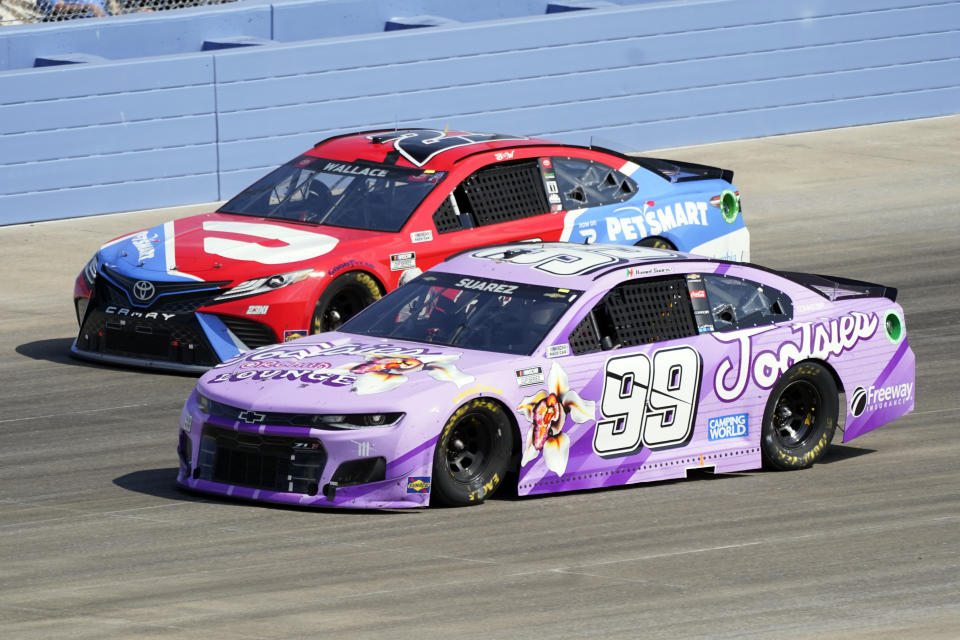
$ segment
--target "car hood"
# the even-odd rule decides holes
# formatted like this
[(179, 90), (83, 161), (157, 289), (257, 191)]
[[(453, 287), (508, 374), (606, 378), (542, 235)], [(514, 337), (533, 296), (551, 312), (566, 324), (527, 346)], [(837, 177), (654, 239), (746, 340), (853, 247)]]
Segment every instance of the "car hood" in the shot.
[(317, 266), (317, 260), (353, 252), (379, 233), (351, 229), (294, 223), (232, 214), (209, 213), (168, 222), (115, 240), (100, 248), (101, 264), (130, 276), (158, 280), (206, 280), (225, 281), (292, 271), (307, 266)]
[(469, 390), (496, 371), (508, 371), (531, 361), (530, 357), (467, 350), (412, 342), (396, 341), (331, 332), (264, 348), (241, 355), (210, 370), (199, 381), (198, 390), (212, 400), (243, 409), (300, 413), (365, 413), (387, 411), (424, 412), (440, 403), (449, 406), (451, 400)]

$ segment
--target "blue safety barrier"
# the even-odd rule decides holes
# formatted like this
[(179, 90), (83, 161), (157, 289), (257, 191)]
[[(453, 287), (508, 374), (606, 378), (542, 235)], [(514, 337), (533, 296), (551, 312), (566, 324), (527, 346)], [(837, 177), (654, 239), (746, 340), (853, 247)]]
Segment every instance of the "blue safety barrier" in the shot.
[(0, 31), (0, 225), (224, 199), (323, 137), (351, 130), (413, 125), (527, 134), (585, 144), (593, 137), (614, 141), (623, 149), (642, 150), (956, 113), (960, 112), (960, 0), (847, 0), (843, 2), (727, 0), (688, 2), (551, 2), (544, 0), (342, 0), (279, 2), (250, 2), (64, 24), (6, 27)]

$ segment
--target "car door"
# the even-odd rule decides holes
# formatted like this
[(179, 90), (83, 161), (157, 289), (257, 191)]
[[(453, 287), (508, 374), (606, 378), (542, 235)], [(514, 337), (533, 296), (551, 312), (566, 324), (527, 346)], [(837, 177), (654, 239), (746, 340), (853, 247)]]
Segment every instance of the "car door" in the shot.
[[(449, 255), (473, 247), (519, 240), (558, 240), (563, 224), (563, 214), (552, 214), (541, 158), (524, 158), (508, 162), (487, 165), (473, 172), (457, 184), (431, 215), (431, 241), (417, 246), (418, 264), (433, 265)], [(422, 217), (416, 223), (418, 229), (428, 225)]]
[(520, 485), (522, 494), (597, 487), (669, 476), (676, 468), (647, 466), (646, 461), (655, 453), (662, 459), (682, 457), (694, 433), (704, 370), (703, 350), (708, 338), (700, 334), (690, 297), (688, 281), (682, 274), (663, 277), (631, 279), (620, 283), (585, 311), (568, 336), (569, 349), (553, 350), (561, 354), (550, 363), (564, 373), (550, 376), (561, 381), (556, 390), (561, 395), (572, 392), (594, 410), (594, 420), (581, 424), (568, 420), (564, 428), (569, 430), (566, 463), (562, 469), (528, 465), (521, 468)]

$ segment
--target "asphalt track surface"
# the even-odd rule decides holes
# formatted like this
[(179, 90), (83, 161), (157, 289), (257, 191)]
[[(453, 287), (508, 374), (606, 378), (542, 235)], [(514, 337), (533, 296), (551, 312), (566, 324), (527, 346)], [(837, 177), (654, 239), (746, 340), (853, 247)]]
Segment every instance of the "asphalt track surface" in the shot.
[(74, 277), (98, 245), (114, 236), (196, 211), (195, 207), (0, 228), (0, 376), (0, 638), (204, 638), (208, 639), (353, 638), (956, 638), (960, 636), (960, 390), (957, 373), (960, 345), (960, 116), (668, 150), (658, 154), (734, 168), (753, 238), (753, 261), (772, 267), (840, 275), (898, 286), (917, 363), (916, 412), (829, 452), (813, 469), (796, 472), (755, 472), (526, 499), (500, 497), (473, 508), (386, 512), (312, 511), (256, 505), (184, 494), (174, 487), (178, 414), (195, 378), (91, 365), (67, 356), (76, 328), (70, 297)]

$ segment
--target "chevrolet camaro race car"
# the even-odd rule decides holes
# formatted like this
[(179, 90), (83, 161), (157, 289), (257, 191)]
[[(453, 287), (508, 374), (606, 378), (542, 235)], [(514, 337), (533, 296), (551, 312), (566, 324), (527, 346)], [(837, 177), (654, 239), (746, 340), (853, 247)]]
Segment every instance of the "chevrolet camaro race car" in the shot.
[(329, 138), (269, 174), (212, 213), (176, 220), (113, 240), (100, 249), (75, 280), (74, 299), (80, 330), (71, 352), (76, 356), (105, 362), (198, 372), (250, 349), (332, 329), (374, 300), (451, 254), (476, 246), (529, 239), (654, 245), (736, 260), (749, 260), (749, 235), (739, 211), (739, 197), (729, 170), (554, 143), (517, 136), (408, 130), (359, 133)]
[(470, 250), (436, 266), (330, 332), (241, 354), (205, 373), (186, 402), (180, 418), (178, 484), (191, 490), (252, 500), (319, 507), (394, 508), (433, 504), (466, 505), (485, 500), (509, 477), (521, 496), (679, 478), (696, 469), (730, 472), (768, 467), (790, 469), (809, 467), (823, 455), (839, 427), (844, 443), (910, 412), (914, 405), (914, 359), (895, 289), (853, 280), (771, 270), (651, 248), (555, 243), (519, 243)]

